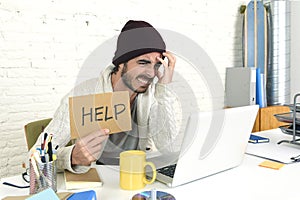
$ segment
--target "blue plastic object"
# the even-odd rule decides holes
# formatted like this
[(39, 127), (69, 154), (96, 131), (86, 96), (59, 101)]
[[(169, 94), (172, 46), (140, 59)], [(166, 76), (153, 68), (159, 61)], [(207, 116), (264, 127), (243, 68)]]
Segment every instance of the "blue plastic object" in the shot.
[(87, 191), (81, 192), (78, 192), (73, 194), (66, 200), (97, 200), (97, 199), (95, 191), (91, 190)]

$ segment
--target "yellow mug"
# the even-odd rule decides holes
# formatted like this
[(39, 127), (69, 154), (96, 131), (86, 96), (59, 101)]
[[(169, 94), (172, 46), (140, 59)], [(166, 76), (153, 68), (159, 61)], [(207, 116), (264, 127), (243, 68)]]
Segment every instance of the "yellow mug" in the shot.
[[(146, 156), (145, 152), (138, 150), (129, 150), (121, 153), (120, 154), (120, 186), (122, 189), (129, 190), (136, 190), (144, 188), (146, 184), (150, 184), (153, 183), (156, 178), (156, 170), (155, 165), (151, 162), (147, 162), (146, 160)], [(147, 165), (151, 167), (152, 168), (153, 176), (151, 180), (146, 179), (146, 167)]]

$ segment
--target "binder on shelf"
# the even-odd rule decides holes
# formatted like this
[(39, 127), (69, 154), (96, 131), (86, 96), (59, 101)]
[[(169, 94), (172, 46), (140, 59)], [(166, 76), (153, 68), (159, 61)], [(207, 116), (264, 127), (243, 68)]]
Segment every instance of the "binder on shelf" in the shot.
[(267, 106), (266, 93), (265, 80), (265, 75), (261, 73), (260, 68), (257, 68), (256, 71), (256, 104), (258, 104), (260, 108), (266, 107)]
[(225, 102), (226, 106), (230, 107), (234, 107), (251, 105), (255, 105), (256, 103), (256, 69), (254, 68), (237, 67), (233, 67), (231, 68), (226, 68), (225, 94)]

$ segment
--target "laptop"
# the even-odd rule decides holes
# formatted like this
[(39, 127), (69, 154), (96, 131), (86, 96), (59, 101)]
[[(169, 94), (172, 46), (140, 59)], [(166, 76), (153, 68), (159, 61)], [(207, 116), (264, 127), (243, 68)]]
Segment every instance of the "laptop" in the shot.
[(158, 156), (150, 159), (157, 167), (157, 180), (166, 184), (170, 187), (175, 187), (237, 167), (242, 163), (246, 149), (257, 114), (258, 110), (258, 105), (251, 105), (207, 112), (197, 112), (190, 115), (185, 129), (185, 133), (180, 152), (174, 154)]

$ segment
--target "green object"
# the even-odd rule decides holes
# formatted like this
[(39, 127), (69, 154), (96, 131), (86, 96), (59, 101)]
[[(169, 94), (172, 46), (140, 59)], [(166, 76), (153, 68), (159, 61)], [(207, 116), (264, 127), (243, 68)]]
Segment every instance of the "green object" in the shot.
[(24, 130), (25, 128), (25, 133), (27, 144), (28, 150), (32, 149), (31, 148), (35, 143), (39, 136), (52, 119), (50, 118), (46, 119), (40, 120), (32, 122), (31, 122), (25, 125)]
[(240, 8), (240, 13), (243, 14), (244, 14), (246, 9), (246, 5), (242, 5)]

